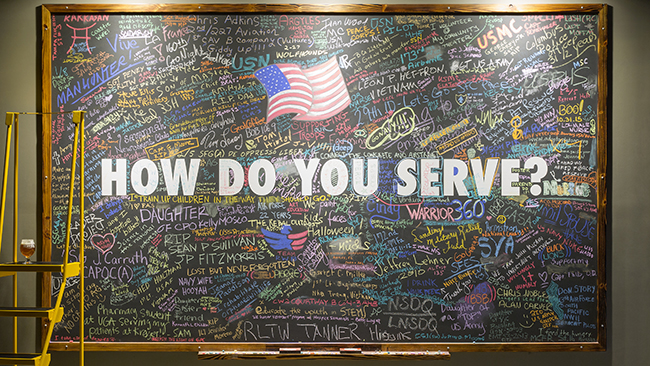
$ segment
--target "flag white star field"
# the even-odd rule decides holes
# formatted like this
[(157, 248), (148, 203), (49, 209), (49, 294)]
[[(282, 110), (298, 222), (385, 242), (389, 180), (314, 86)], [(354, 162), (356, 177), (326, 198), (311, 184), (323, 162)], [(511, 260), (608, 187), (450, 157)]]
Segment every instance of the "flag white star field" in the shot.
[(296, 113), (294, 120), (316, 121), (330, 118), (344, 110), (350, 103), (350, 97), (335, 56), (324, 63), (304, 70), (294, 64), (279, 64), (267, 66), (255, 72), (255, 76), (259, 79), (266, 89), (268, 97), (267, 122), (279, 116), (288, 113)]

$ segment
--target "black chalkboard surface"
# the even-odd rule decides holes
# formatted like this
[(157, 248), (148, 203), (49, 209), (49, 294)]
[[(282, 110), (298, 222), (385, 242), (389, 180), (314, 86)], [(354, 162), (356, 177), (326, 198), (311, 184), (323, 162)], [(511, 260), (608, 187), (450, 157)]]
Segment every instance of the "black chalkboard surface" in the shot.
[[(487, 350), (494, 344), (531, 349), (604, 349), (604, 185), (606, 154), (605, 6), (542, 6), (524, 11), (515, 8), (415, 6), (353, 6), (344, 8), (275, 6), (70, 6), (44, 5), (44, 111), (86, 110), (86, 328), (87, 341), (92, 344), (146, 347), (159, 344), (390, 344), (429, 348), (432, 343)], [(67, 186), (65, 162), (71, 157), (70, 132), (62, 113), (44, 121), (45, 195), (44, 236), (54, 259), (61, 255)], [(54, 345), (78, 340), (77, 286), (65, 294), (66, 315), (54, 330)], [(44, 299), (56, 294), (61, 281), (53, 276)], [(74, 256), (81, 244), (73, 227)]]

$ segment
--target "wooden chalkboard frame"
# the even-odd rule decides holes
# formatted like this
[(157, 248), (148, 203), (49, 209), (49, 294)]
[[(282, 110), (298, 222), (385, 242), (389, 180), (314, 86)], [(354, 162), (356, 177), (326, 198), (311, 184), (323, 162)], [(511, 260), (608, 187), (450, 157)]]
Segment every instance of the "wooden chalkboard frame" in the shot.
[[(357, 347), (365, 351), (381, 351), (405, 356), (425, 351), (604, 351), (606, 347), (607, 294), (606, 253), (608, 202), (608, 139), (609, 93), (608, 80), (610, 71), (608, 58), (609, 30), (608, 6), (604, 4), (500, 5), (420, 5), (388, 4), (366, 5), (338, 4), (334, 5), (260, 4), (153, 4), (146, 5), (71, 4), (50, 4), (41, 6), (42, 110), (45, 114), (42, 120), (42, 170), (40, 179), (42, 188), (42, 229), (42, 260), (48, 260), (51, 255), (52, 202), (50, 184), (48, 180), (52, 172), (51, 119), (47, 113), (52, 112), (52, 77), (51, 52), (52, 33), (51, 20), (54, 14), (118, 14), (122, 15), (208, 13), (280, 13), (339, 14), (474, 14), (493, 15), (564, 14), (597, 13), (599, 18), (598, 41), (598, 65), (597, 158), (597, 245), (598, 257), (597, 292), (596, 297), (598, 313), (597, 320), (597, 341), (586, 343), (573, 342), (509, 343), (364, 343), (352, 345), (348, 343), (279, 344), (251, 343), (147, 343), (139, 342), (109, 343), (87, 342), (85, 349), (91, 351), (201, 351), (221, 350), (239, 352), (253, 352), (277, 351), (285, 347), (302, 347), (302, 351), (337, 351), (342, 348)], [(41, 285), (42, 305), (49, 306), (51, 294), (51, 277), (44, 277)], [(51, 349), (56, 351), (78, 350), (79, 343), (52, 342)]]

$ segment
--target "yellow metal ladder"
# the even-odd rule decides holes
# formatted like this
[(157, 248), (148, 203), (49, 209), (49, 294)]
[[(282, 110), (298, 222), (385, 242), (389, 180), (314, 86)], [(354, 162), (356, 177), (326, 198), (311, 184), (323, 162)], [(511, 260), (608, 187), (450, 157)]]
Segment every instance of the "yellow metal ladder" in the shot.
[[(27, 264), (18, 262), (17, 254), (18, 242), (17, 238), (18, 228), (17, 223), (18, 161), (19, 153), (18, 114), (40, 114), (38, 113), (27, 113), (7, 112), (6, 117), (7, 132), (2, 187), (2, 194), (0, 206), (0, 243), (1, 245), (4, 222), (8, 175), (9, 171), (12, 132), (15, 136), (14, 161), (14, 198), (13, 263), (0, 264), (0, 277), (13, 277), (13, 307), (0, 307), (0, 316), (13, 317), (13, 353), (0, 353), (0, 364), (48, 366), (50, 362), (50, 355), (47, 351), (55, 324), (61, 320), (64, 310), (61, 304), (68, 277), (80, 276), (79, 284), (80, 288), (79, 324), (80, 366), (84, 365), (84, 270), (84, 234), (84, 151), (85, 147), (84, 138), (84, 112), (80, 111), (66, 112), (73, 114), (74, 134), (72, 160), (65, 239), (65, 247), (62, 262), (41, 262), (37, 261)], [(62, 280), (60, 289), (54, 306), (50, 308), (28, 307), (18, 307), (18, 272), (62, 272)], [(18, 328), (17, 317), (32, 317), (46, 319), (47, 331), (40, 353), (18, 353)], [(76, 169), (77, 155), (79, 155), (79, 189), (80, 229), (79, 262), (69, 262), (70, 236)]]

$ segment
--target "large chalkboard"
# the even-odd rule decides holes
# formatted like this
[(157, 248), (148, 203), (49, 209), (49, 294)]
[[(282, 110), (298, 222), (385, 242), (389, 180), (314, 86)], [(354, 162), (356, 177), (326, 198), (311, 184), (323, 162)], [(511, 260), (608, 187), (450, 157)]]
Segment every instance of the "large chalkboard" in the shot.
[[(517, 7), (365, 6), (328, 7), (203, 5), (155, 6), (43, 6), (44, 112), (86, 110), (86, 233), (86, 340), (99, 349), (162, 349), (170, 343), (187, 350), (204, 343), (241, 349), (244, 344), (361, 344), (426, 349), (445, 344), (453, 349), (603, 350), (605, 345), (605, 292), (606, 54), (606, 8), (600, 5)], [(52, 259), (61, 257), (71, 145), (69, 117), (62, 113), (44, 120), (44, 239)], [(55, 350), (78, 338), (78, 288), (73, 281), (63, 301), (67, 312), (52, 336)], [(60, 277), (46, 281), (45, 302), (59, 290)], [(80, 248), (78, 226), (72, 230), (73, 258)]]

